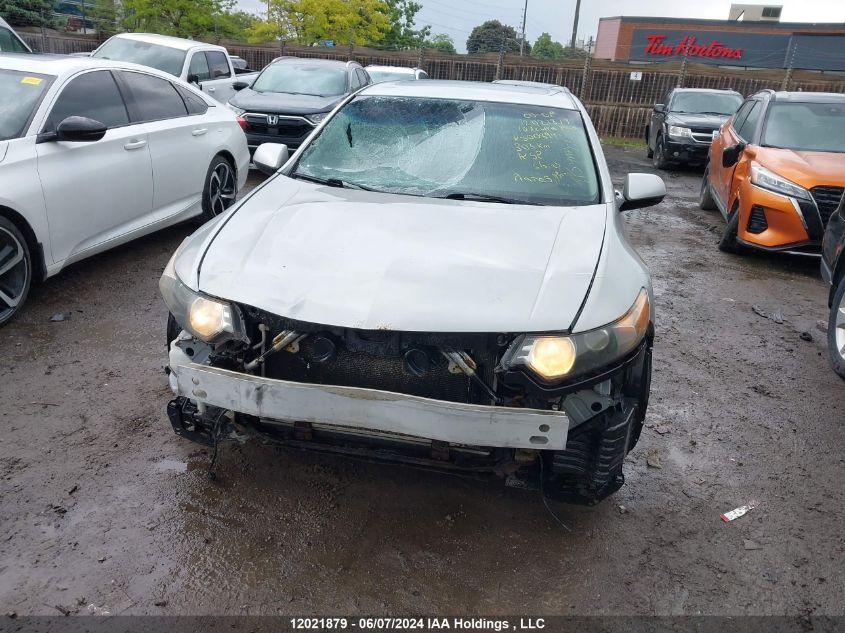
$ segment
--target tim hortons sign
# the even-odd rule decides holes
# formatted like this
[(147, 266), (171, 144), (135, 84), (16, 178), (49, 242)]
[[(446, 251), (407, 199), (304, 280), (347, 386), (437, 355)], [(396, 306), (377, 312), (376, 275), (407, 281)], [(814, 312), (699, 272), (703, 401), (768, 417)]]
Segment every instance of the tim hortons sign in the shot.
[(727, 46), (715, 38), (706, 43), (700, 40), (694, 35), (685, 35), (676, 43), (670, 42), (665, 34), (647, 34), (644, 52), (646, 56), (688, 57), (711, 58), (742, 59), (742, 48), (735, 48)]

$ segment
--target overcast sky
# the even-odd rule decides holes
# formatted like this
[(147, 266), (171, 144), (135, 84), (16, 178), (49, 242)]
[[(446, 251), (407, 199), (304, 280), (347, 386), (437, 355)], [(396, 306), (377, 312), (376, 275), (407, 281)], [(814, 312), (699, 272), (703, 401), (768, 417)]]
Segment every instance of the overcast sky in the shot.
[[(488, 19), (497, 19), (520, 30), (524, 0), (417, 0), (424, 6), (417, 16), (417, 25), (430, 24), (434, 33), (446, 33), (452, 36), (459, 52), (465, 52), (465, 42), (473, 27)], [(607, 16), (633, 15), (693, 18), (727, 19), (731, 2), (722, 0), (582, 0), (578, 32), (579, 39), (595, 36), (599, 18)], [(526, 38), (532, 43), (542, 31), (548, 31), (554, 39), (566, 43), (570, 40), (575, 0), (528, 0), (528, 11), (526, 25)], [(782, 4), (784, 8), (781, 18), (782, 22), (845, 22), (845, 0), (775, 0), (770, 4)], [(239, 5), (245, 10), (258, 11), (266, 5), (260, 0), (239, 0)]]

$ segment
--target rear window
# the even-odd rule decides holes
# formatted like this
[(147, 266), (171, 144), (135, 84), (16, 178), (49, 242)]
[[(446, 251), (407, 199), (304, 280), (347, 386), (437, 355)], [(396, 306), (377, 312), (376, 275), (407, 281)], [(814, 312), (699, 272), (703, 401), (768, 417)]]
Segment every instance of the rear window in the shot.
[(762, 145), (795, 150), (829, 152), (845, 152), (845, 104), (801, 103), (774, 103), (770, 107), (763, 135)]
[(7, 140), (21, 137), (34, 112), (55, 77), (51, 76), (0, 69), (0, 140)]
[(109, 40), (94, 53), (92, 57), (135, 63), (157, 69), (175, 76), (180, 77), (186, 56), (185, 51), (155, 44), (118, 37), (114, 37)]

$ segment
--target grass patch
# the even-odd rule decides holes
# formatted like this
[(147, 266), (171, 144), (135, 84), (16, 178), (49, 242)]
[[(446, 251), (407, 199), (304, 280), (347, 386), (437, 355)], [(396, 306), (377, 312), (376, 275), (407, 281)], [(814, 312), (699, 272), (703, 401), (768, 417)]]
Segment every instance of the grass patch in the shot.
[(612, 136), (600, 137), (602, 145), (608, 145), (644, 149), (646, 148), (646, 144), (643, 139), (618, 137)]

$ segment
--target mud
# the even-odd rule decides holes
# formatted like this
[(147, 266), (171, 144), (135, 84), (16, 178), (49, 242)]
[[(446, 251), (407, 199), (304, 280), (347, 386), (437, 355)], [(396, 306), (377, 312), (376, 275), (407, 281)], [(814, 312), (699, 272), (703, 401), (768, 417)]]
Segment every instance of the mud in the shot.
[[(815, 260), (768, 256), (734, 257), (716, 250), (722, 218), (696, 208), (700, 172), (683, 171), (664, 174), (670, 195), (660, 206), (627, 214), (631, 239), (654, 274), (658, 318), (652, 402), (643, 436), (625, 464), (626, 486), (597, 508), (550, 505), (572, 532), (562, 529), (536, 494), (405, 468), (369, 465), (332, 457), (280, 451), (256, 442), (223, 448), (216, 482), (207, 479), (208, 453), (173, 435), (164, 412), (170, 395), (165, 378), (165, 312), (156, 281), (173, 250), (193, 226), (176, 227), (76, 265), (35, 289), (21, 316), (0, 333), (0, 612), (28, 614), (88, 613), (88, 603), (118, 614), (418, 613), (477, 614), (834, 614), (843, 612), (843, 465), (845, 384), (828, 369), (819, 322), (826, 318), (826, 293)], [(651, 170), (639, 149), (608, 149), (611, 169), (619, 183), (625, 172)], [(719, 514), (755, 500), (760, 505), (729, 524)], [(781, 324), (754, 313), (754, 306), (784, 316)], [(58, 312), (71, 314), (69, 321), (49, 321)]]

